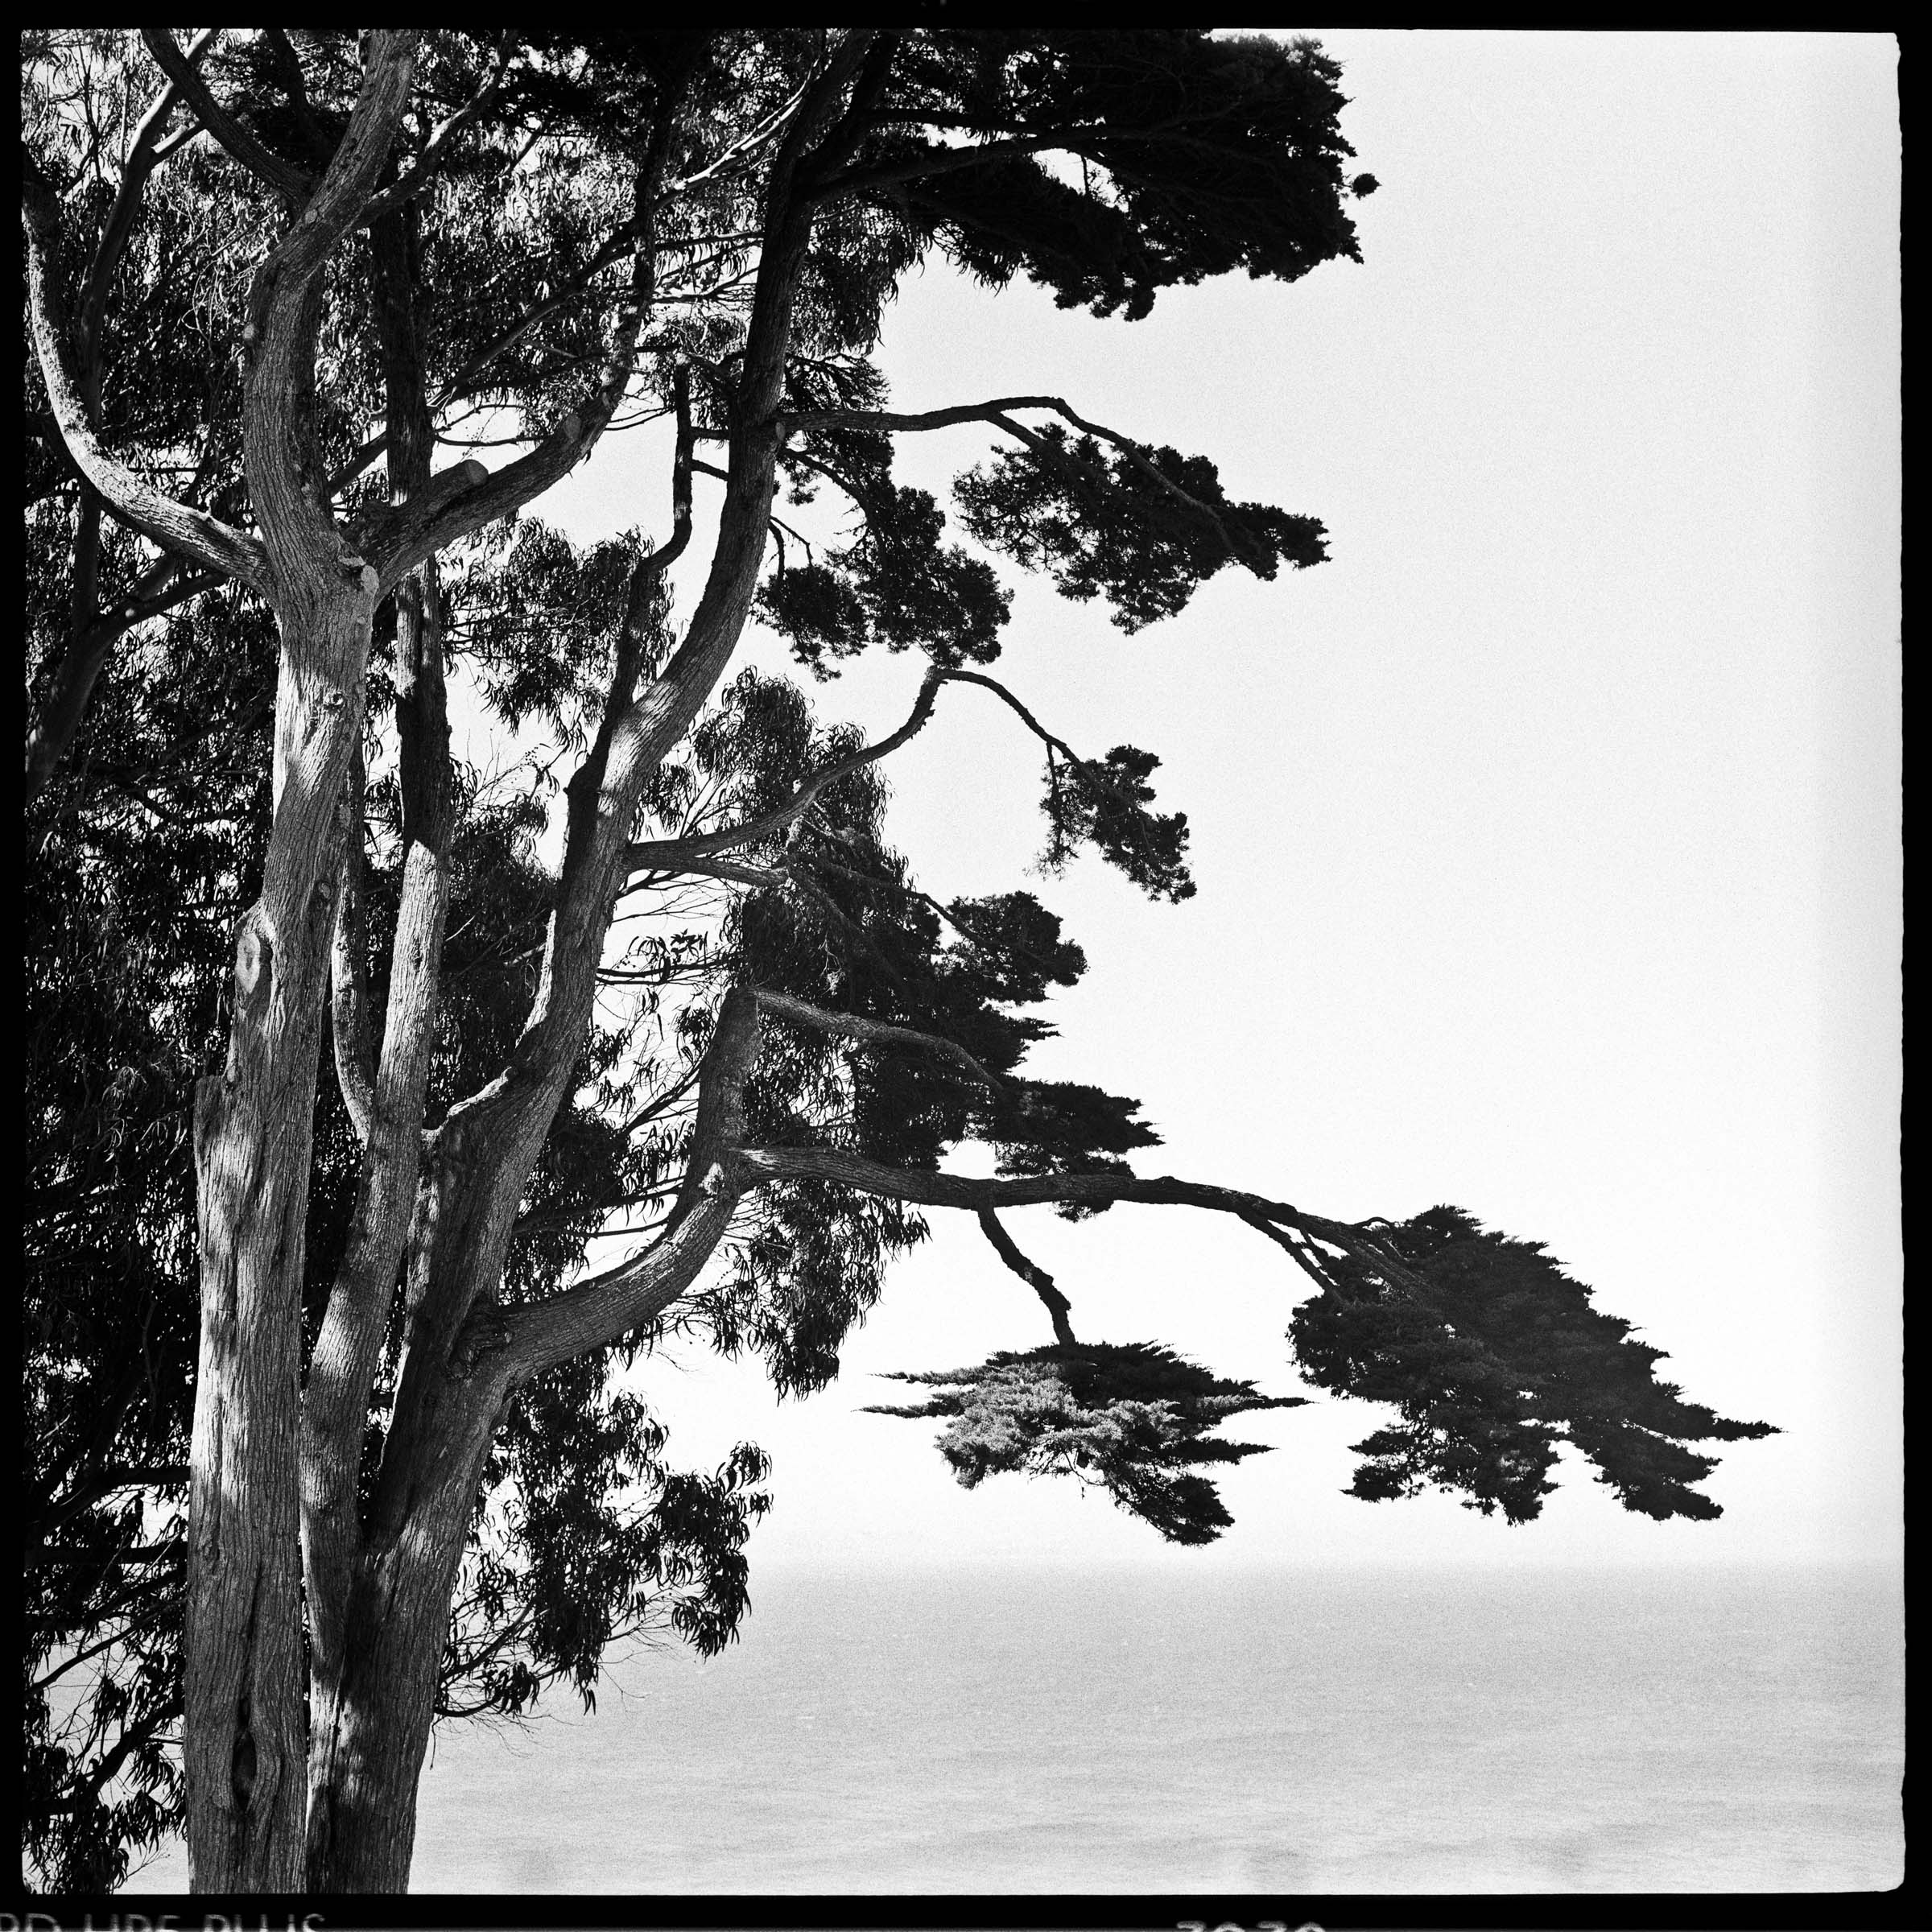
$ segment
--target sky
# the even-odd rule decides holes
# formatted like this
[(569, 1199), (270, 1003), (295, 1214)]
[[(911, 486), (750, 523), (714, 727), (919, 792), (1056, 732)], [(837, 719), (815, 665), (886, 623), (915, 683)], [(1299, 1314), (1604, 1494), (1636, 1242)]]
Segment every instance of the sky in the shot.
[[(965, 1492), (930, 1444), (935, 1425), (861, 1413), (904, 1395), (881, 1372), (955, 1367), (1051, 1340), (1043, 1310), (964, 1216), (933, 1212), (933, 1239), (899, 1264), (828, 1391), (778, 1405), (756, 1364), (661, 1354), (640, 1375), (683, 1463), (708, 1467), (743, 1438), (773, 1453), (777, 1505), (753, 1542), (753, 1578), (774, 1565), (1121, 1563), (1150, 1567), (1896, 1560), (1900, 1513), (1898, 137), (1895, 43), (1883, 35), (1402, 33), (1310, 29), (1344, 66), (1344, 132), (1381, 190), (1353, 207), (1363, 254), (1288, 286), (1236, 279), (1166, 293), (1140, 324), (1065, 313), (1025, 285), (995, 295), (931, 263), (890, 310), (879, 357), (902, 410), (1042, 391), (1129, 436), (1212, 456), (1230, 493), (1322, 518), (1331, 560), (1268, 583), (1224, 572), (1176, 618), (1135, 635), (1021, 577), (998, 676), (1078, 748), (1133, 742), (1158, 753), (1161, 805), (1188, 813), (1197, 897), (1158, 906), (1096, 861), (1041, 880), (1035, 747), (986, 693), (947, 691), (933, 724), (891, 763), (890, 837), (937, 897), (1028, 887), (1060, 914), (1092, 963), (1030, 1070), (1137, 1095), (1165, 1140), (1138, 1170), (1227, 1183), (1348, 1220), (1452, 1203), (1551, 1252), (1656, 1346), (1690, 1397), (1784, 1433), (1722, 1448), (1716, 1524), (1632, 1517), (1570, 1460), (1539, 1523), (1513, 1530), (1438, 1496), (1372, 1506), (1341, 1494), (1379, 1410), (1331, 1399), (1241, 1419), (1232, 1433), (1277, 1447), (1218, 1477), (1236, 1525), (1210, 1550), (1178, 1550), (1071, 1483), (1003, 1477)], [(1070, 1298), (1083, 1340), (1155, 1340), (1274, 1393), (1298, 1392), (1283, 1332), (1307, 1284), (1278, 1250), (1223, 1216), (1125, 1205), (1077, 1226), (1036, 1208), (1004, 1218)], [(667, 450), (644, 431), (611, 440), (541, 509), (580, 542), (667, 522)], [(821, 712), (883, 733), (909, 710), (922, 663), (877, 653), (812, 692)], [(902, 439), (899, 478), (937, 491), (987, 448), (971, 428)], [(782, 641), (748, 633), (742, 661), (786, 671)]]

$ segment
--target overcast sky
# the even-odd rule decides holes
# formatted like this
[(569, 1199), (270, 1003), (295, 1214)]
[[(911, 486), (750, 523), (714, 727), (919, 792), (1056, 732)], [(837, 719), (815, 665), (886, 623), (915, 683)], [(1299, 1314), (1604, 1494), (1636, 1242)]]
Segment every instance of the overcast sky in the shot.
[[(1269, 584), (1224, 572), (1179, 618), (1134, 636), (1025, 580), (997, 674), (1076, 746), (1155, 750), (1162, 803), (1189, 814), (1198, 897), (1156, 906), (1097, 861), (1040, 881), (1035, 749), (985, 694), (956, 689), (891, 770), (893, 839), (939, 897), (1029, 886), (1061, 914), (1092, 961), (1034, 1070), (1137, 1094), (1166, 1140), (1139, 1170), (1234, 1184), (1345, 1219), (1454, 1203), (1553, 1253), (1660, 1347), (1689, 1397), (1786, 1432), (1729, 1448), (1711, 1488), (1727, 1512), (1714, 1525), (1633, 1518), (1571, 1463), (1541, 1524), (1512, 1530), (1439, 1497), (1370, 1506), (1340, 1494), (1378, 1410), (1335, 1401), (1242, 1419), (1233, 1433), (1280, 1446), (1220, 1478), (1236, 1525), (1213, 1550), (1180, 1551), (1071, 1484), (1003, 1478), (963, 1492), (930, 1444), (935, 1426), (857, 1413), (896, 1393), (878, 1370), (952, 1367), (1051, 1340), (1042, 1310), (964, 1217), (939, 1213), (821, 1396), (777, 1406), (755, 1365), (653, 1360), (644, 1377), (681, 1461), (708, 1466), (742, 1436), (774, 1453), (778, 1507), (755, 1538), (753, 1564), (1062, 1560), (1216, 1567), (1338, 1561), (1684, 1561), (1889, 1556), (1898, 1506), (1898, 141), (1893, 43), (1884, 36), (1442, 34), (1312, 31), (1345, 66), (1345, 133), (1382, 188), (1356, 208), (1364, 261), (1329, 264), (1294, 286), (1232, 280), (1166, 294), (1140, 324), (1066, 314), (1023, 285), (994, 298), (934, 264), (906, 285), (881, 350), (900, 408), (1046, 390), (1127, 434), (1213, 456), (1231, 492), (1322, 518), (1332, 560)], [(1070, 1296), (1083, 1340), (1157, 1340), (1278, 1393), (1296, 1389), (1282, 1332), (1306, 1281), (1247, 1228), (1187, 1210), (1122, 1207), (1080, 1226), (1033, 1208), (1006, 1221)], [(666, 519), (663, 449), (643, 435), (617, 441), (542, 507), (581, 541)], [(881, 732), (906, 715), (922, 665), (881, 654), (815, 694), (823, 712)], [(937, 489), (985, 448), (971, 429), (902, 440), (901, 477)], [(749, 660), (783, 670), (782, 646), (748, 637)]]

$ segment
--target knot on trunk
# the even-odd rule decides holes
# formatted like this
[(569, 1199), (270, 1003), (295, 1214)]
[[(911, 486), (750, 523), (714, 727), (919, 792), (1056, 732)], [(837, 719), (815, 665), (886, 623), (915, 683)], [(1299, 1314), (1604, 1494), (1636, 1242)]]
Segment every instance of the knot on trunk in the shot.
[(246, 1704), (238, 1720), (242, 1727), (235, 1741), (231, 1758), (231, 1785), (237, 1810), (247, 1810), (257, 1776), (258, 1752), (252, 1732), (248, 1728)]
[(493, 1306), (486, 1306), (473, 1311), (459, 1331), (450, 1352), (450, 1373), (457, 1379), (467, 1381), (473, 1376), (477, 1363), (485, 1355), (506, 1348), (513, 1334), (508, 1321)]

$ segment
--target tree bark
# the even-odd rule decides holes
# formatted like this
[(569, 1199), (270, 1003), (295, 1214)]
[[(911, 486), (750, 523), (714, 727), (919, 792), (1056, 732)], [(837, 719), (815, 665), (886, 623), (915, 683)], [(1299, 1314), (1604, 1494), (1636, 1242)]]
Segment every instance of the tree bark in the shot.
[[(396, 590), (397, 702), (405, 856), (379, 1054), (366, 1007), (359, 893), (362, 799), (353, 786), (334, 962), (336, 1050), (344, 1095), (364, 1147), (355, 1218), (311, 1361), (302, 1416), (303, 1546), (310, 1624), (311, 1735), (307, 1854), (308, 1884), (314, 1890), (400, 1889), (407, 1878), (420, 1752), (402, 1748), (414, 1727), (398, 1722), (425, 1658), (432, 1696), (443, 1630), (425, 1609), (436, 1587), (398, 1546), (365, 1546), (357, 1493), (371, 1393), (416, 1198), (448, 883), (448, 848), (455, 826), (444, 678), (442, 601), (433, 559), (422, 564)], [(387, 452), (392, 499), (403, 503), (430, 485), (433, 442), (419, 323), (416, 209), (408, 206), (371, 226), (373, 284), (387, 396)]]
[(372, 1528), (355, 1563), (336, 1667), (315, 1677), (312, 1695), (312, 1745), (307, 1850), (307, 1888), (316, 1893), (399, 1893), (407, 1890), (414, 1843), (418, 1785), (430, 1732), (452, 1599), (473, 1505), (495, 1430), (514, 1388), (501, 1348), (458, 1349), (438, 1381), (436, 1453), (427, 1459), (403, 1513)]
[[(372, 190), (410, 92), (415, 35), (379, 30), (367, 38), (363, 85), (339, 147), (300, 217), (261, 265), (250, 292), (244, 401), (244, 465), (261, 539), (249, 547), (280, 629), (271, 826), (261, 894), (238, 930), (229, 1051), (223, 1071), (201, 1082), (195, 1114), (203, 1323), (192, 1444), (183, 1731), (191, 1882), (196, 1891), (293, 1891), (302, 1885), (306, 1757), (298, 1463), (303, 1267), (319, 1043), (333, 919), (341, 793), (360, 733), (378, 572), (346, 545), (326, 510), (312, 421), (318, 305), (325, 266)], [(89, 475), (112, 506), (125, 480), (97, 452)], [(42, 354), (53, 396), (60, 357)]]
[(192, 1443), (184, 1725), (191, 1872), (197, 1890), (282, 1890), (299, 1886), (305, 1754), (302, 1711), (303, 1645), (296, 1476), (303, 1247), (323, 994), (332, 923), (337, 799), (360, 724), (374, 592), (359, 580), (346, 580), (329, 605), (284, 611), (276, 736), (275, 815), (261, 897), (242, 919), (237, 944), (229, 1048), (225, 1070), (200, 1083), (195, 1132), (203, 1307)]

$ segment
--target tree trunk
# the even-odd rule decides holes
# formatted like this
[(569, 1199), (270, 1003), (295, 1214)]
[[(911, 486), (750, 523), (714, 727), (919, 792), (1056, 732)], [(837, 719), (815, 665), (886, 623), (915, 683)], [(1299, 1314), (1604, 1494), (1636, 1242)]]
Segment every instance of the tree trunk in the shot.
[(195, 1108), (202, 1324), (192, 1438), (183, 1731), (192, 1882), (197, 1891), (285, 1891), (301, 1885), (305, 1756), (297, 1455), (304, 1241), (321, 1016), (331, 937), (337, 799), (361, 720), (375, 573), (344, 576), (326, 601), (282, 608), (273, 819), (261, 895), (238, 929), (229, 1051), (224, 1071), (201, 1081)]
[[(340, 1653), (326, 1672), (318, 1662), (312, 1684), (307, 1861), (308, 1889), (316, 1893), (399, 1893), (407, 1890), (413, 1847), (418, 1782), (429, 1737), (454, 1588), (490, 1446), (514, 1388), (497, 1322), (486, 1298), (477, 1316), (429, 1361), (419, 1336), (408, 1379), (415, 1429), (393, 1432), (383, 1459), (383, 1477), (350, 1585)], [(415, 1270), (436, 1255), (434, 1240), (425, 1240), (411, 1260)], [(448, 1184), (447, 1172), (431, 1170), (424, 1194)], [(423, 1237), (438, 1216), (419, 1215), (417, 1234)]]
[(430, 1733), (452, 1591), (466, 1542), (471, 1512), (505, 1395), (487, 1368), (468, 1385), (452, 1370), (443, 1455), (424, 1473), (427, 1488), (396, 1535), (370, 1538), (358, 1562), (349, 1599), (342, 1670), (325, 1683), (319, 1674), (313, 1689), (307, 1856), (307, 1888), (317, 1893), (402, 1893), (407, 1889), (415, 1826), (418, 1784)]

